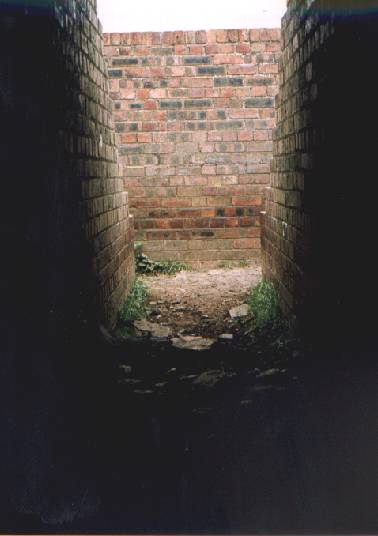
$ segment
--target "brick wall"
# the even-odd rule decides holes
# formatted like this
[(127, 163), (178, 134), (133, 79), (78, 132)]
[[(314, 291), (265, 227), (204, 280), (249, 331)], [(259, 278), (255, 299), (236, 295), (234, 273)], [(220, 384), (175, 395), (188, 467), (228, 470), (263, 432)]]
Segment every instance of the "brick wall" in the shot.
[[(376, 126), (378, 118), (376, 102), (377, 86), (375, 78), (378, 62), (375, 54), (378, 19), (371, 2), (339, 2), (336, 10), (331, 2), (313, 2), (309, 10), (302, 2), (293, 0), (282, 22), (282, 37), (283, 51), (280, 63), (280, 88), (277, 100), (277, 127), (274, 133), (274, 154), (270, 186), (267, 190), (266, 214), (263, 221), (263, 267), (265, 276), (272, 280), (279, 290), (283, 306), (300, 327), (317, 333), (317, 337), (331, 330), (350, 335), (371, 325), (367, 305), (374, 295), (375, 279), (371, 245), (375, 241), (374, 228), (375, 198), (373, 180), (377, 138)], [(358, 65), (358, 72), (353, 72), (352, 65)]]
[(106, 34), (104, 51), (108, 64), (116, 128), (120, 138), (120, 161), (123, 167), (124, 184), (130, 195), (130, 206), (135, 216), (136, 240), (143, 243), (145, 251), (154, 259), (177, 259), (190, 262), (254, 259), (260, 256), (260, 214), (264, 187), (269, 179), (269, 165), (272, 155), (272, 129), (274, 125), (274, 97), (277, 92), (278, 59), (280, 54), (280, 30), (220, 30), (218, 31)]
[[(87, 2), (77, 0), (68, 7), (65, 2), (56, 2), (56, 9), (59, 25), (54, 33), (54, 37), (58, 51), (62, 47), (61, 67), (64, 74), (64, 103), (67, 122), (62, 126), (65, 133), (65, 153), (63, 158), (69, 165), (75, 177), (81, 181), (81, 219), (87, 244), (88, 254), (91, 258), (93, 282), (88, 291), (93, 297), (100, 321), (110, 326), (114, 323), (119, 305), (124, 298), (133, 278), (133, 252), (132, 227), (128, 211), (128, 195), (124, 190), (121, 177), (112, 114), (112, 103), (110, 98), (105, 64), (102, 54), (102, 29), (96, 14), (95, 0)], [(80, 97), (76, 94), (78, 85), (80, 89)], [(61, 204), (62, 200), (59, 196), (56, 203)]]
[[(2, 171), (7, 178), (4, 194), (9, 201), (2, 214), (4, 223), (1, 227), (4, 241), (14, 247), (17, 242), (16, 253), (27, 256), (18, 266), (28, 266), (16, 288), (23, 288), (23, 294), (32, 309), (43, 305), (49, 312), (49, 324), (53, 333), (90, 319), (110, 325), (114, 322), (117, 309), (133, 277), (132, 228), (128, 212), (128, 196), (124, 190), (119, 164), (106, 69), (102, 53), (101, 27), (96, 15), (95, 1), (76, 0), (69, 3), (51, 0), (43, 2), (21, 0), (14, 2), (0, 2), (1, 26), (1, 44), (0, 75), (1, 79), (0, 106), (3, 129), (0, 152)], [(19, 199), (17, 211), (11, 199)], [(36, 309), (29, 314), (37, 318)]]

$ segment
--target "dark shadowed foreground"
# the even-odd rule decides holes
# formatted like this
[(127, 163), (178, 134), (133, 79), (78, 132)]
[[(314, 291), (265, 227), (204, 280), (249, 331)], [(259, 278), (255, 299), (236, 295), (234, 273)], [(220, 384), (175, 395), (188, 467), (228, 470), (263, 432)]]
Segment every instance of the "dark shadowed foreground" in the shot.
[[(43, 383), (26, 365), (19, 391), (13, 401), (13, 422), (9, 415), (5, 478), (7, 484), (2, 502), (1, 531), (76, 532), (204, 532), (375, 532), (378, 528), (377, 505), (377, 365), (375, 356), (320, 352), (305, 356), (298, 350), (291, 358), (291, 365), (240, 347), (220, 344), (207, 352), (186, 352), (145, 341), (122, 349), (99, 344), (75, 354), (62, 352), (66, 361), (60, 372), (71, 371), (58, 386), (49, 378), (50, 393), (43, 392)], [(32, 393), (27, 404), (23, 392)], [(72, 378), (73, 363), (77, 374)]]

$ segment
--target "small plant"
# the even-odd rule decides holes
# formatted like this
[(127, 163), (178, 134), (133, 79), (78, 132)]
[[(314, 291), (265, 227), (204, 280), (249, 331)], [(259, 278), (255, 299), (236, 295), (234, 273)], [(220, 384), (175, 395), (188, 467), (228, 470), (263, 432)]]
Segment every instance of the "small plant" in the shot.
[(239, 263), (239, 267), (244, 268), (242, 267), (247, 267), (249, 265), (247, 260), (241, 260)]
[(228, 261), (221, 261), (218, 263), (218, 267), (224, 269), (232, 269), (233, 267), (233, 266), (232, 262)]
[(119, 312), (119, 323), (128, 324), (143, 317), (144, 315), (144, 306), (148, 293), (146, 285), (141, 281), (137, 277), (124, 303)]
[(136, 272), (139, 274), (147, 274), (154, 275), (158, 273), (162, 273), (171, 275), (179, 272), (184, 270), (188, 270), (189, 268), (186, 264), (176, 261), (154, 261), (142, 252), (142, 244), (135, 244), (135, 254)]
[(260, 331), (269, 328), (273, 328), (277, 327), (280, 321), (280, 310), (277, 292), (272, 284), (266, 281), (262, 281), (255, 287), (251, 291), (247, 301), (252, 315), (254, 328)]

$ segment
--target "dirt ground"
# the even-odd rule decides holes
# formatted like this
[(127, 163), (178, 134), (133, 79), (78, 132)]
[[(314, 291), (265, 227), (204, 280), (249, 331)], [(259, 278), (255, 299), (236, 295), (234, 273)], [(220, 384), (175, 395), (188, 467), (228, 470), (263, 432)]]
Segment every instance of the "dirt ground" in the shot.
[(148, 319), (159, 324), (170, 326), (174, 334), (200, 335), (210, 337), (216, 337), (225, 333), (236, 333), (239, 324), (230, 318), (229, 312), (230, 308), (243, 304), (251, 288), (261, 280), (261, 269), (258, 265), (240, 268), (228, 268), (192, 271), (184, 271), (174, 275), (145, 276), (141, 279), (148, 287), (150, 293), (147, 305)]

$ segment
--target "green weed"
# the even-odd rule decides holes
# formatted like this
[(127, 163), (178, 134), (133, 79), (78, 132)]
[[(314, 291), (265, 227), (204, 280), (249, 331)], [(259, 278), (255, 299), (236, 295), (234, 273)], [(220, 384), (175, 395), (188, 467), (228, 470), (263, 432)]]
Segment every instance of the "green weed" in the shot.
[(261, 330), (268, 328), (275, 328), (279, 324), (281, 317), (277, 292), (272, 284), (266, 281), (262, 281), (255, 287), (251, 291), (247, 299), (247, 302), (250, 308), (254, 329)]
[(135, 244), (135, 258), (136, 272), (139, 274), (147, 274), (151, 275), (162, 274), (167, 274), (172, 275), (184, 270), (188, 270), (191, 268), (189, 266), (183, 263), (176, 261), (155, 261), (151, 259), (145, 254), (142, 251), (142, 244)]
[(143, 282), (136, 278), (132, 288), (129, 293), (126, 299), (119, 312), (119, 323), (124, 324), (128, 324), (143, 317), (145, 309), (145, 302), (148, 295), (148, 291), (146, 286)]
[(233, 267), (233, 265), (231, 261), (221, 261), (218, 263), (218, 267), (222, 269), (232, 269)]

